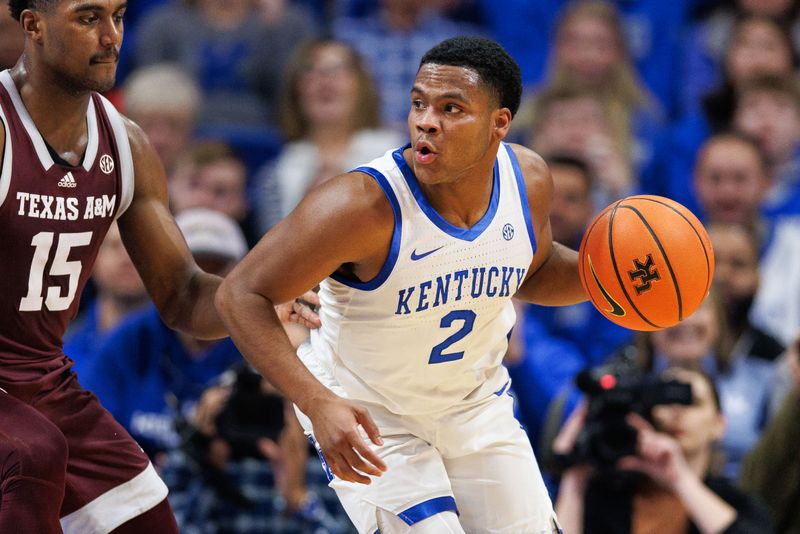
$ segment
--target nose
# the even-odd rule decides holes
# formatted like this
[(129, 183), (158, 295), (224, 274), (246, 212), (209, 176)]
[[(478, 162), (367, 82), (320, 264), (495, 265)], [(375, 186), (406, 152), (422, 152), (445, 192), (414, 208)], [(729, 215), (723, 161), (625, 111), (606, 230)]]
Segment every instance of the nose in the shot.
[(105, 48), (115, 47), (119, 49), (121, 45), (123, 33), (123, 27), (121, 23), (117, 23), (113, 18), (109, 17), (103, 22), (100, 39), (101, 45)]
[(420, 110), (416, 110), (415, 121), (417, 130), (424, 133), (433, 134), (439, 131), (439, 123), (435, 113), (435, 112), (430, 105), (425, 108)]

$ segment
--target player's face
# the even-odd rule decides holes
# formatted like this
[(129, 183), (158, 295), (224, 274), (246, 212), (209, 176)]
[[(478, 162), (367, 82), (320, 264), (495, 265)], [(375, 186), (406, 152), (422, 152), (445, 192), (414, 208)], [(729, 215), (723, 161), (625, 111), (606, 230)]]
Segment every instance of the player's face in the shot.
[(497, 145), (506, 135), (511, 118), (508, 108), (498, 108), (496, 98), (482, 82), (478, 73), (468, 68), (433, 64), (424, 64), (417, 74), (411, 94), (411, 109), (408, 116), (408, 123), (412, 149), (411, 163), (416, 176), (421, 182), (431, 184), (436, 183), (453, 182), (477, 169), (485, 169), (487, 164), (491, 166), (496, 156)]
[(101, 91), (108, 91), (114, 84), (120, 48), (123, 36), (123, 18), (128, 3), (124, 0), (64, 0), (55, 4), (51, 8), (40, 13), (41, 25), (38, 35), (44, 61), (57, 77), (60, 85), (68, 90), (79, 92), (88, 90)]

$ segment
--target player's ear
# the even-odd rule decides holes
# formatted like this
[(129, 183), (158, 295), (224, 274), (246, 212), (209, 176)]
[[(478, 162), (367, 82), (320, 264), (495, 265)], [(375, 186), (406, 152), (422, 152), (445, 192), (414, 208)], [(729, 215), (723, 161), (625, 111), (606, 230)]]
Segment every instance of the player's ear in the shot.
[(504, 107), (495, 111), (494, 116), (494, 128), (495, 134), (500, 141), (505, 138), (509, 130), (512, 118), (510, 110)]
[(42, 20), (41, 13), (30, 9), (25, 9), (20, 16), (20, 23), (24, 31), (28, 38), (37, 43), (41, 43), (42, 35)]

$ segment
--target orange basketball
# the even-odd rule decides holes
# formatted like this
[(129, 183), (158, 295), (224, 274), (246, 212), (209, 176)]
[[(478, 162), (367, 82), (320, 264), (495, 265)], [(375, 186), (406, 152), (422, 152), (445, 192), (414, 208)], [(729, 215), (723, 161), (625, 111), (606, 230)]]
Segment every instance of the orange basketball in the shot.
[(582, 284), (595, 307), (610, 320), (624, 327), (636, 330), (656, 330), (670, 327), (692, 314), (708, 294), (714, 271), (714, 255), (707, 232), (698, 219), (685, 207), (675, 201), (659, 196), (639, 195), (625, 198), (607, 207), (592, 221), (583, 238), (579, 253), (579, 266)]

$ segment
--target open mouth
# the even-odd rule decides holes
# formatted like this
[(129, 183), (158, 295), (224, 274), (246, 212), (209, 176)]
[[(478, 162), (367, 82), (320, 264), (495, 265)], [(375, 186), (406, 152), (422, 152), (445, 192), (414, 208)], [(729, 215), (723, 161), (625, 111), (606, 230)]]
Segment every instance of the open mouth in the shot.
[(429, 164), (437, 157), (437, 153), (432, 150), (427, 144), (421, 143), (416, 147), (415, 154), (415, 158), (417, 163), (424, 164)]

